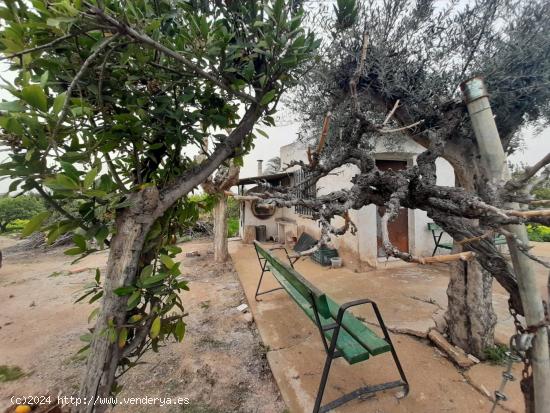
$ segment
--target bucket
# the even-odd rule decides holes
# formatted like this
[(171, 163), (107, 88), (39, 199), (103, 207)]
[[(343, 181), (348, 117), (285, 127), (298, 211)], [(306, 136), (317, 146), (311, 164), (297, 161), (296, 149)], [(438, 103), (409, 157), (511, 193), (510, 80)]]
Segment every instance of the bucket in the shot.
[(342, 259), (339, 257), (333, 257), (329, 260), (331, 260), (331, 268), (338, 268), (342, 267)]
[(266, 231), (266, 226), (264, 225), (259, 225), (257, 226), (256, 227), (256, 240), (260, 242), (266, 242), (267, 238)]

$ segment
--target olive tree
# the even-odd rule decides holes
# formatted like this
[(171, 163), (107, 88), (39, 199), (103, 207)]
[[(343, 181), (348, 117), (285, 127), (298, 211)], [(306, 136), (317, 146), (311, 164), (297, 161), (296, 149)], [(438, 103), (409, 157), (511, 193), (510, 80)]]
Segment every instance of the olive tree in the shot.
[[(183, 303), (178, 293), (187, 288), (174, 257), (180, 250), (173, 245), (178, 231), (198, 216), (197, 205), (186, 197), (231, 157), (238, 164), (252, 144), (259, 122), (270, 126), (280, 94), (302, 74), (319, 42), (302, 28), (303, 11), (300, 2), (269, 1), (232, 1), (145, 0), (129, 2), (65, 0), (53, 3), (45, 0), (24, 1), (8, 0), (0, 9), (2, 54), (17, 74), (14, 84), (3, 85), (14, 99), (0, 103), (1, 141), (10, 148), (9, 159), (1, 165), (1, 174), (11, 178), (13, 191), (37, 191), (63, 218), (47, 226), (48, 211), (35, 216), (26, 229), (27, 233), (41, 228), (47, 231), (49, 242), (72, 230), (75, 246), (65, 253), (79, 257), (108, 246), (109, 254), (105, 273), (96, 272), (95, 282), (87, 292), (90, 303), (101, 299), (101, 306), (90, 314), (97, 321), (90, 334), (89, 355), (80, 394), (90, 400), (117, 392), (116, 378), (134, 364), (148, 348), (156, 349), (170, 335), (181, 341), (185, 331)], [(207, 138), (214, 145), (199, 159), (194, 156)], [(79, 406), (79, 411), (104, 411), (106, 404)], [(78, 204), (76, 211), (64, 208), (67, 203)]]
[[(322, 243), (355, 227), (348, 212), (370, 204), (386, 207), (380, 223), (383, 242), (386, 254), (412, 262), (427, 263), (443, 259), (413, 256), (407, 251), (401, 251), (390, 242), (387, 225), (397, 214), (400, 207), (422, 210), (455, 239), (455, 253), (444, 259), (458, 261), (448, 289), (448, 314), (450, 338), (467, 351), (482, 357), (484, 348), (492, 345), (496, 320), (491, 303), (492, 276), (510, 293), (510, 310), (515, 314), (524, 314), (524, 306), (518, 290), (518, 278), (526, 275), (513, 268), (493, 242), (495, 234), (503, 234), (522, 254), (534, 259), (527, 246), (507, 230), (506, 225), (530, 222), (548, 225), (550, 212), (538, 209), (527, 211), (508, 207), (510, 202), (520, 202), (525, 208), (533, 202), (528, 182), (539, 174), (539, 179), (548, 179), (550, 154), (515, 178), (495, 184), (482, 157), (465, 105), (460, 95), (459, 84), (473, 76), (483, 76), (486, 80), (502, 144), (508, 154), (518, 146), (518, 130), (529, 122), (547, 122), (550, 106), (550, 4), (546, 1), (477, 0), (470, 2), (448, 2), (400, 0), (388, 2), (360, 2), (352, 0), (338, 0), (334, 9), (317, 9), (313, 26), (324, 33), (321, 60), (296, 88), (292, 102), (302, 120), (302, 135), (311, 146), (308, 162), (294, 162), (285, 167), (299, 165), (307, 174), (309, 184), (314, 185), (343, 165), (352, 165), (356, 171), (351, 187), (311, 199), (295, 196), (297, 189), (271, 188), (257, 194), (259, 198), (281, 206), (302, 205), (310, 208), (323, 229)], [(379, 139), (390, 142), (399, 138), (410, 139), (426, 149), (417, 157), (414, 165), (402, 171), (381, 171), (376, 166), (374, 148)], [(445, 158), (455, 170), (456, 187), (438, 186), (435, 163), (438, 158)], [(548, 379), (550, 370), (547, 349), (543, 349), (546, 356), (537, 361), (537, 368)], [(547, 322), (539, 320), (527, 329), (547, 338)], [(529, 380), (521, 384), (530, 400)], [(462, 262), (465, 258), (471, 261), (466, 268)]]

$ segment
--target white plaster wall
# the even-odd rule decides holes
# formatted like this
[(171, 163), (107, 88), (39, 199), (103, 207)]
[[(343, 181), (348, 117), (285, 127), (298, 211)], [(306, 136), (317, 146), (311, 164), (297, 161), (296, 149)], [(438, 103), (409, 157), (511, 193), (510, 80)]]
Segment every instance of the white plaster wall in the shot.
[[(336, 248), (344, 247), (357, 255), (359, 259), (373, 266), (377, 266), (377, 231), (376, 206), (368, 205), (357, 211), (351, 211), (350, 216), (358, 230), (354, 236), (349, 231), (342, 236), (333, 237), (333, 243)], [(434, 245), (432, 234), (428, 229), (427, 224), (432, 221), (423, 210), (409, 210), (409, 241), (410, 253), (417, 255), (431, 255)], [(406, 137), (391, 138), (391, 141), (379, 138), (375, 145), (375, 158), (382, 160), (406, 160), (410, 166), (416, 163), (416, 156), (425, 149)], [(318, 196), (337, 190), (351, 187), (351, 179), (358, 171), (355, 165), (346, 165), (334, 171), (336, 175), (330, 175), (321, 179), (317, 186)], [(294, 212), (294, 208), (284, 208), (279, 211), (283, 218), (297, 222), (299, 234), (304, 231), (315, 237), (319, 237), (320, 231), (318, 223), (310, 219), (300, 216)], [(294, 160), (307, 161), (307, 150), (303, 144), (297, 142), (280, 148), (281, 165), (285, 165)], [(442, 158), (436, 160), (437, 176), (437, 185), (454, 186), (454, 173), (450, 164)], [(343, 224), (343, 219), (338, 217), (332, 224), (338, 226)], [(449, 242), (450, 238), (445, 234), (443, 238), (444, 242)], [(300, 168), (296, 166), (287, 170), (292, 171)], [(272, 233), (268, 227), (268, 237)], [(271, 230), (276, 233), (276, 227)], [(266, 221), (261, 222), (267, 225)]]
[(243, 235), (244, 225), (253, 225), (253, 226), (264, 225), (266, 226), (266, 235), (268, 240), (271, 237), (275, 238), (277, 234), (277, 228), (275, 220), (278, 218), (282, 218), (283, 214), (282, 210), (278, 208), (275, 212), (273, 216), (267, 219), (260, 219), (255, 216), (254, 215), (251, 208), (251, 201), (245, 201), (244, 204), (245, 215), (244, 218), (244, 224), (240, 227), (239, 231), (241, 238)]

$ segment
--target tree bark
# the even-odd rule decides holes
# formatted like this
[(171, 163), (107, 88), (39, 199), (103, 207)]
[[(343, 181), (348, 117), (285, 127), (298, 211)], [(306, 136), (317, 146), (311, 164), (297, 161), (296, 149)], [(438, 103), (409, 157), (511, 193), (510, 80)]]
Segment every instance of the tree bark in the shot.
[(115, 381), (115, 377), (121, 354), (116, 340), (111, 341), (105, 331), (109, 325), (120, 326), (125, 324), (127, 296), (120, 297), (113, 292), (117, 288), (134, 284), (139, 264), (141, 252), (144, 242), (154, 220), (153, 212), (158, 203), (158, 190), (153, 187), (136, 194), (130, 207), (123, 211), (116, 219), (116, 234), (112, 237), (106, 272), (103, 276), (104, 281), (102, 307), (95, 326), (85, 373), (80, 389), (81, 405), (76, 408), (76, 413), (104, 412), (110, 407), (106, 399), (110, 396)]
[(228, 257), (227, 235), (228, 231), (227, 220), (227, 196), (222, 194), (221, 193), (214, 207), (213, 213), (214, 219), (214, 257), (216, 262), (223, 262), (227, 261)]
[(492, 306), (492, 276), (484, 271), (476, 260), (468, 262), (459, 262), (451, 264), (450, 279), (447, 291), (448, 301), (448, 308), (445, 315), (448, 327), (448, 333), (452, 343), (481, 359), (485, 359), (484, 349), (494, 345), (494, 331), (497, 319)]
[[(447, 323), (449, 336), (452, 343), (482, 360), (486, 358), (484, 350), (494, 345), (494, 331), (497, 320), (492, 303), (492, 276), (482, 268), (480, 264), (475, 261), (458, 262), (451, 265), (450, 278), (447, 290), (448, 306), (445, 316)], [(464, 175), (464, 169), (456, 180), (456, 184), (471, 192), (475, 192), (474, 176)], [(463, 249), (455, 241), (453, 251), (458, 253)]]

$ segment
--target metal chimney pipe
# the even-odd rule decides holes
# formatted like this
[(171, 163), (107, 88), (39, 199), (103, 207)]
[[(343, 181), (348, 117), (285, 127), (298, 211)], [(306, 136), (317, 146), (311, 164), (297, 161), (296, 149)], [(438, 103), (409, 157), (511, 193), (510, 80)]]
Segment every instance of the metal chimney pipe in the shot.
[(259, 160), (257, 161), (258, 163), (257, 176), (262, 176), (263, 174), (263, 169), (262, 164), (263, 166), (263, 160)]

